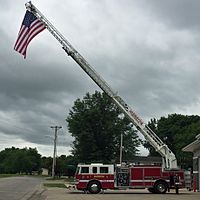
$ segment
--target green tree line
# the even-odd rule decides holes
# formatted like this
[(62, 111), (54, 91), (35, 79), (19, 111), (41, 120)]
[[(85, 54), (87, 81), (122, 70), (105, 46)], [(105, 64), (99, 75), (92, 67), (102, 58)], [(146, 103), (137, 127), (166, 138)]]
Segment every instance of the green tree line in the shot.
[[(11, 148), (7, 148), (4, 150), (0, 152), (0, 174), (32, 174), (36, 172), (38, 172), (40, 175), (42, 171), (42, 167), (48, 169), (49, 173), (49, 175), (51, 175), (52, 169), (52, 164), (53, 160), (52, 157), (42, 157), (38, 152), (36, 148), (23, 148), (21, 149), (13, 147)], [(68, 156), (62, 155), (58, 157), (57, 156), (56, 161), (55, 173), (58, 177), (63, 175), (68, 176), (73, 176), (74, 173), (76, 168), (77, 163), (74, 160), (72, 155)]]
[(38, 171), (41, 167), (41, 156), (37, 151), (35, 148), (25, 148), (21, 149), (13, 147), (11, 148), (7, 148), (4, 150), (0, 152), (0, 173), (9, 173), (14, 174), (18, 173), (20, 174), (24, 173), (26, 174), (30, 174), (34, 171)]

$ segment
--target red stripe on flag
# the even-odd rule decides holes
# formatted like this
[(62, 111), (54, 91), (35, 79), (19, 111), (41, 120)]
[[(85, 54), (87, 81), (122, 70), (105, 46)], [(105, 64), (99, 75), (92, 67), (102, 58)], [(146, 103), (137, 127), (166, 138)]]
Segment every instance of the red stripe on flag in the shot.
[(23, 54), (26, 59), (26, 52), (28, 45), (35, 36), (45, 29), (45, 27), (42, 27), (43, 26), (41, 23), (41, 28), (42, 29), (37, 29), (37, 33), (36, 31), (34, 34), (30, 34), (32, 35), (28, 38)]
[[(18, 35), (17, 40), (14, 46), (14, 50), (15, 50), (20, 53), (26, 58), (26, 51), (29, 44), (34, 37), (38, 34), (45, 29), (45, 25), (31, 13), (28, 10), (25, 15), (24, 19), (19, 32)], [(26, 21), (27, 20), (29, 21)]]
[(22, 35), (25, 28), (23, 25), (22, 25), (19, 32), (17, 40), (15, 44), (14, 49), (16, 49), (16, 47), (20, 38), (21, 38), (21, 34)]
[(17, 51), (18, 51), (20, 46), (23, 41), (25, 36), (28, 32), (28, 28), (24, 26), (23, 26), (21, 30), (20, 34), (15, 45), (14, 49)]
[(31, 40), (38, 34), (43, 30), (45, 29), (44, 25), (42, 24), (38, 21), (31, 27), (31, 28), (29, 32), (30, 33), (28, 33), (23, 45), (20, 49), (20, 53), (25, 56), (23, 57), (25, 58), (27, 47)]
[(41, 23), (37, 20), (34, 22), (33, 22), (29, 29), (29, 30), (26, 35), (23, 41), (23, 44), (21, 46), (19, 52), (20, 50), (20, 54), (21, 53), (24, 55), (23, 53), (22, 53), (24, 48), (27, 44), (28, 39), (30, 36), (31, 32), (32, 32), (34, 27), (39, 23)]

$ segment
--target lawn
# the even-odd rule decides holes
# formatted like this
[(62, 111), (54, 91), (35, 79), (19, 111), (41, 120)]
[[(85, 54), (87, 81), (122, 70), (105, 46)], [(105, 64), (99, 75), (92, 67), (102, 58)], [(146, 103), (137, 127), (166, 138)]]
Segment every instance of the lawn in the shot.
[(11, 177), (21, 176), (22, 175), (16, 174), (0, 174), (0, 178)]
[(65, 184), (63, 183), (44, 183), (43, 185), (46, 187), (53, 187), (62, 188), (66, 188)]

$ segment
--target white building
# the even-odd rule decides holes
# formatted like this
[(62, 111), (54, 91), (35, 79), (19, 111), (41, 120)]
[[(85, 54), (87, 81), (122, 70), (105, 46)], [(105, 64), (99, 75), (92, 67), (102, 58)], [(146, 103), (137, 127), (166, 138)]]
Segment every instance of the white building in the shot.
[(188, 145), (182, 149), (183, 151), (188, 152), (193, 152), (193, 170), (194, 180), (196, 180), (196, 187), (197, 191), (199, 191), (200, 193), (200, 134), (196, 136), (196, 140)]
[(48, 176), (48, 169), (44, 168), (42, 168), (42, 175), (47, 176)]

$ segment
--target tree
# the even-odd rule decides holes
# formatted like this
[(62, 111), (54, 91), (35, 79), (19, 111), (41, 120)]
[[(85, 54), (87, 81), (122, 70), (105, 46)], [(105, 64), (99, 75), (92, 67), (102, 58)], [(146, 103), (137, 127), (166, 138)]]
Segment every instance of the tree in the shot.
[(0, 152), (0, 173), (17, 173), (21, 174), (22, 173), (30, 174), (33, 172), (31, 171), (36, 171), (40, 170), (41, 164), (41, 155), (39, 154), (38, 153), (36, 149), (30, 148), (25, 148), (21, 149), (13, 147), (11, 148), (7, 148), (4, 150)]
[(48, 169), (49, 174), (51, 171), (52, 173), (52, 166), (53, 158), (51, 157), (42, 157), (41, 160), (41, 167), (47, 169)]
[(60, 176), (65, 175), (69, 177), (73, 176), (75, 173), (77, 163), (74, 162), (73, 157), (74, 156), (68, 155), (70, 156), (62, 155), (61, 156), (57, 158), (56, 163), (56, 176), (57, 174), (60, 178)]
[[(148, 124), (151, 128), (168, 146), (173, 152), (176, 155), (178, 163), (181, 167), (186, 168), (192, 166), (192, 155), (191, 153), (183, 152), (182, 149), (184, 147), (195, 140), (195, 136), (200, 133), (200, 117), (192, 115), (193, 116), (186, 116), (179, 114), (172, 114), (167, 117), (162, 117), (158, 120), (152, 119)], [(153, 147), (151, 147), (146, 141), (145, 146), (145, 147), (149, 149), (150, 155), (158, 155), (158, 154)]]
[[(58, 176), (66, 176), (70, 177), (74, 175), (76, 168), (77, 162), (75, 160), (74, 156), (70, 155), (69, 156), (63, 155), (62, 155), (56, 158), (56, 160), (55, 175)], [(52, 157), (42, 157), (42, 168), (46, 168), (51, 174), (52, 170)]]
[(72, 153), (79, 162), (92, 162), (96, 161), (101, 162), (109, 162), (114, 159), (115, 161), (119, 159), (120, 139), (120, 135), (123, 134), (124, 142), (124, 158), (129, 158), (130, 160), (132, 156), (136, 155), (138, 151), (137, 147), (140, 145), (140, 141), (131, 123), (126, 118), (122, 117), (122, 113), (119, 109), (105, 93), (101, 93), (97, 91), (91, 95), (88, 92), (83, 98), (83, 100), (77, 99), (74, 103), (74, 105), (70, 111), (68, 116), (66, 120), (68, 123), (68, 129), (69, 131), (75, 139), (73, 143), (73, 148)]

